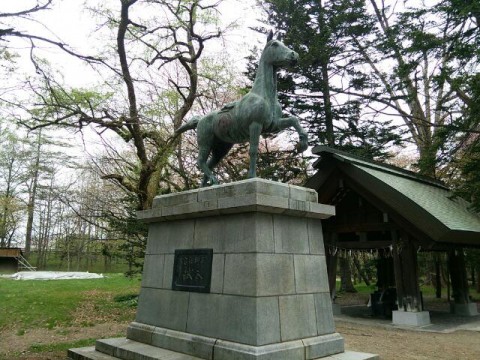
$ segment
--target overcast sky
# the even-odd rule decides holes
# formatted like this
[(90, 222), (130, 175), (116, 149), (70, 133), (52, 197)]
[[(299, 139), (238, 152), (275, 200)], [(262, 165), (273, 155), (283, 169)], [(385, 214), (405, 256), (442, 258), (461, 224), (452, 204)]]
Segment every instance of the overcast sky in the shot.
[[(67, 44), (81, 53), (87, 55), (96, 53), (95, 45), (101, 47), (100, 42), (95, 40), (95, 28), (98, 20), (92, 19), (92, 15), (84, 9), (85, 0), (54, 0), (51, 9), (37, 13), (32, 17), (32, 21), (19, 20), (15, 25), (18, 30), (59, 40)], [(244, 56), (248, 54), (248, 49), (258, 41), (259, 35), (248, 28), (259, 24), (257, 20), (261, 18), (262, 14), (256, 4), (256, 0), (224, 0), (219, 8), (221, 22), (225, 25), (235, 22), (239, 25), (225, 36), (225, 43), (229, 48), (229, 53), (244, 52), (238, 58), (237, 66), (244, 67)], [(64, 73), (66, 81), (74, 86), (88, 85), (89, 78), (83, 75), (79, 77), (78, 65), (55, 47), (46, 45), (43, 51), (37, 53), (46, 58)], [(29, 47), (27, 42), (13, 39), (8, 46), (14, 48), (22, 54), (22, 58), (19, 62), (22, 70), (29, 71), (34, 69), (28, 58), (28, 51)], [(15, 12), (33, 6), (36, 2), (32, 0), (1, 0), (1, 12)], [(119, 0), (102, 0), (103, 3), (110, 3), (112, 8), (119, 9)], [(214, 49), (220, 47), (209, 43), (208, 51), (209, 47)]]

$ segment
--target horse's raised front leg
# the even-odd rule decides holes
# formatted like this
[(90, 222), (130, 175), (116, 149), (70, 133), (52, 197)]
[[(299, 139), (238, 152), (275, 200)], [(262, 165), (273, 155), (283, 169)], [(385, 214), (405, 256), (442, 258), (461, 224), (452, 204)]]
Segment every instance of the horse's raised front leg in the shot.
[(256, 177), (256, 165), (258, 156), (258, 152), (259, 140), (261, 133), (262, 129), (262, 125), (257, 123), (252, 123), (249, 128), (249, 136), (250, 134), (249, 143), (249, 150), (250, 162), (249, 167), (248, 178), (252, 178)]
[(279, 131), (287, 128), (292, 127), (295, 129), (299, 136), (299, 141), (297, 145), (297, 148), (299, 152), (301, 152), (305, 151), (308, 147), (308, 136), (306, 132), (301, 126), (299, 121), (298, 118), (294, 117), (289, 117), (287, 118), (281, 118), (278, 120), (278, 124), (277, 126)]

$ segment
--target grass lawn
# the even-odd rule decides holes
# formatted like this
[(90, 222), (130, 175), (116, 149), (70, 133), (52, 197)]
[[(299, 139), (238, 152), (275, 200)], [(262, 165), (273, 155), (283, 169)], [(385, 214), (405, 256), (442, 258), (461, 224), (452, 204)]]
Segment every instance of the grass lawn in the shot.
[(131, 305), (131, 302), (123, 299), (139, 292), (140, 283), (138, 279), (129, 279), (120, 274), (111, 274), (102, 279), (74, 280), (13, 280), (0, 278), (0, 326), (0, 330), (6, 327), (19, 329), (40, 328), (52, 328), (56, 326), (68, 326), (72, 324), (74, 312), (86, 301), (93, 301), (93, 308), (100, 314)]
[[(106, 278), (85, 280), (49, 280), (45, 281), (33, 280), (25, 281), (0, 278), (0, 360), (15, 359), (21, 360), (44, 359), (64, 359), (68, 348), (72, 348), (93, 345), (96, 339), (115, 336), (125, 336), (126, 324), (133, 320), (136, 312), (136, 301), (140, 286), (139, 278), (129, 279), (120, 274), (109, 274)], [(356, 284), (359, 293), (366, 298), (375, 290), (375, 285)], [(433, 294), (433, 288), (423, 287), (424, 294)], [(478, 293), (472, 290), (472, 295), (478, 297)], [(349, 295), (339, 293), (340, 297)]]
[[(73, 328), (80, 329), (107, 322), (119, 323), (131, 321), (134, 317), (136, 306), (136, 298), (139, 292), (140, 284), (139, 278), (129, 279), (122, 274), (110, 274), (102, 279), (76, 280), (15, 280), (0, 278), (0, 334), (14, 334), (18, 337), (28, 337), (34, 330), (45, 329), (53, 342), (46, 341), (31, 345), (28, 350), (30, 353), (55, 352), (65, 353), (67, 348), (85, 346), (93, 343), (95, 339), (88, 337), (65, 343), (55, 343), (55, 335), (61, 335), (68, 332)], [(0, 360), (5, 350), (0, 343)], [(8, 358), (17, 358), (10, 354)]]

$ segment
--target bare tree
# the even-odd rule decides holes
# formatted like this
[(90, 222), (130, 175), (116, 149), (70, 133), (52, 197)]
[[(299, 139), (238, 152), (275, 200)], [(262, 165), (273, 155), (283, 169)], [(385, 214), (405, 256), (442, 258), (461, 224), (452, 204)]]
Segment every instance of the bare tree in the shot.
[(352, 89), (342, 90), (346, 94), (358, 96), (367, 100), (367, 105), (375, 115), (381, 114), (388, 117), (399, 117), (404, 123), (419, 154), (419, 171), (426, 175), (435, 177), (439, 158), (439, 152), (447, 146), (446, 128), (452, 128), (456, 131), (476, 131), (475, 128), (464, 127), (460, 122), (462, 98), (467, 103), (468, 97), (452, 79), (460, 73), (471, 71), (469, 66), (459, 68), (453, 48), (460, 38), (451, 35), (455, 25), (449, 14), (437, 15), (433, 5), (419, 5), (414, 8), (409, 8), (407, 3), (402, 10), (399, 2), (368, 0), (373, 12), (373, 18), (376, 23), (376, 31), (370, 38), (362, 39), (353, 38), (354, 43), (365, 64), (369, 69), (364, 78), (362, 84), (370, 86), (371, 92), (358, 93)]
[[(38, 98), (39, 107), (32, 109), (23, 108), (31, 115), (31, 120), (23, 123), (32, 128), (51, 126), (69, 127), (81, 130), (90, 125), (102, 137), (106, 131), (114, 134), (128, 147), (135, 151), (135, 163), (131, 176), (127, 177), (118, 170), (103, 174), (103, 178), (116, 183), (136, 196), (138, 209), (150, 208), (153, 198), (159, 191), (159, 182), (175, 150), (178, 140), (171, 135), (174, 128), (180, 126), (182, 120), (191, 109), (198, 94), (199, 72), (198, 64), (207, 42), (222, 35), (215, 26), (199, 22), (202, 13), (214, 12), (217, 4), (203, 5), (207, 1), (195, 0), (160, 1), (154, 0), (121, 0), (119, 16), (105, 9), (96, 9), (98, 16), (103, 16), (105, 21), (116, 27), (114, 56), (105, 58), (89, 56), (78, 56), (103, 73), (110, 72), (106, 91), (67, 89), (58, 82), (38, 59), (31, 57), (43, 79), (42, 89), (32, 86)], [(168, 114), (153, 106), (159, 103), (157, 98), (153, 104), (145, 101), (157, 91), (159, 86), (165, 88), (158, 95), (176, 94), (177, 106), (173, 114)], [(132, 11), (137, 5), (139, 9), (148, 7), (149, 12), (157, 15), (156, 19), (136, 19), (137, 15), (132, 15)]]

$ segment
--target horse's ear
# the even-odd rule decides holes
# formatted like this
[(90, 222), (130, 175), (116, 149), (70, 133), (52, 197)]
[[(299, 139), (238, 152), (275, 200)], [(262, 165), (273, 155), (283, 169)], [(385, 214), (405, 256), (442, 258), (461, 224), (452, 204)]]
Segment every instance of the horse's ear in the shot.
[(270, 30), (270, 31), (267, 38), (267, 43), (273, 39), (273, 35), (274, 35), (272, 30)]

